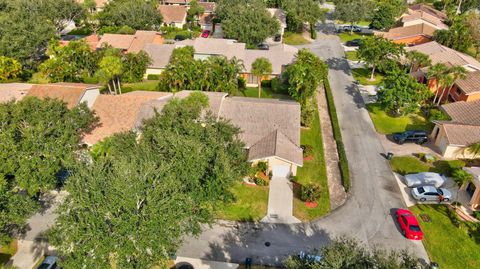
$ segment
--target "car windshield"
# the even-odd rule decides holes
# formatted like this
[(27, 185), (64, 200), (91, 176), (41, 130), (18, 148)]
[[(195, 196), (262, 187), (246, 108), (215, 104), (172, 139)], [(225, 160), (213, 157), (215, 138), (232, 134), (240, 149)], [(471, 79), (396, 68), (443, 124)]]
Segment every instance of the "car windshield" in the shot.
[(37, 268), (40, 269), (48, 269), (50, 265), (48, 264), (43, 263)]
[(411, 231), (413, 231), (417, 232), (421, 231), (420, 227), (416, 225), (411, 225), (409, 226)]
[(437, 189), (438, 194), (443, 195), (444, 194), (442, 190), (441, 189)]
[(425, 189), (423, 187), (419, 187), (418, 190), (418, 191), (420, 194), (425, 192)]

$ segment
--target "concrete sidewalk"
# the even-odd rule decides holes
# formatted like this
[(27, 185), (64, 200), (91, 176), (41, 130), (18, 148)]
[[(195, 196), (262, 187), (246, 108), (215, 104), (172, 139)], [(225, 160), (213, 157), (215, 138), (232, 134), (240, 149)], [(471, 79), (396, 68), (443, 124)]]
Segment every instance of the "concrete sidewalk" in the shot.
[(262, 219), (262, 222), (271, 223), (283, 223), (285, 224), (300, 223), (300, 221), (292, 215), (293, 209), (293, 186), (291, 182), (286, 178), (277, 177), (273, 177), (271, 181), (270, 180), (268, 207), (267, 216)]

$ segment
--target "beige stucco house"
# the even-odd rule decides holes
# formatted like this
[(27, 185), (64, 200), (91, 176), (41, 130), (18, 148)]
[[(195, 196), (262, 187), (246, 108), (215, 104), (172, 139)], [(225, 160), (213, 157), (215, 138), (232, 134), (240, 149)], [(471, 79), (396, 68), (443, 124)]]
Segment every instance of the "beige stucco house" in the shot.
[(468, 204), (471, 208), (473, 210), (480, 210), (480, 167), (464, 167), (466, 168), (462, 168), (473, 176), (473, 177), (472, 181), (462, 186), (461, 190), (465, 190), (468, 198), (469, 198)]

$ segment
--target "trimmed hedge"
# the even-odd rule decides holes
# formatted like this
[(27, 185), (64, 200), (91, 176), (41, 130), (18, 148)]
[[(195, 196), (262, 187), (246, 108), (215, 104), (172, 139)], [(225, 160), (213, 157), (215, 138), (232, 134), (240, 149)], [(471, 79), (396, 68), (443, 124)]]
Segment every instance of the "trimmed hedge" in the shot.
[(337, 115), (332, 93), (330, 85), (327, 76), (324, 79), (324, 85), (328, 107), (329, 112), (331, 120), (334, 138), (336, 141), (339, 158), (339, 166), (342, 179), (342, 183), (344, 187), (347, 192), (349, 191), (351, 187), (350, 174), (347, 157), (342, 139), (341, 131)]
[(156, 74), (148, 74), (147, 76), (147, 80), (158, 80), (160, 79), (160, 75)]

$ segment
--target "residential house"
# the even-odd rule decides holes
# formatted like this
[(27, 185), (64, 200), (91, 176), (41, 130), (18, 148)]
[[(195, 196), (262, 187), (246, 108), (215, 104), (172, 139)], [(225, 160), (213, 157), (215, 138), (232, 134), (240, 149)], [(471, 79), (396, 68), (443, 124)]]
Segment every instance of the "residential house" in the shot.
[(284, 11), (282, 9), (276, 8), (268, 8), (267, 10), (271, 15), (272, 17), (276, 18), (280, 25), (280, 29), (279, 33), (282, 40), (285, 31), (287, 27), (286, 15)]
[(70, 39), (71, 35), (63, 36), (61, 37), (60, 44), (61, 47), (67, 46), (71, 41), (85, 40), (85, 41), (89, 46), (92, 51), (95, 51), (100, 40), (100, 38), (98, 35), (94, 34), (81, 38), (77, 39), (76, 38)]
[(31, 96), (36, 97), (41, 99), (46, 98), (58, 99), (66, 103), (67, 107), (71, 109), (72, 108), (84, 102), (85, 102), (89, 108), (92, 108), (94, 103), (96, 99), (100, 94), (98, 85), (93, 85), (78, 83), (56, 83), (52, 84), (43, 84), (33, 85), (25, 96)]
[[(468, 101), (477, 100), (478, 96), (477, 90), (478, 71), (480, 71), (480, 62), (474, 58), (466, 54), (457, 51), (442, 45), (434, 41), (428, 43), (406, 48), (406, 51), (417, 51), (429, 56), (432, 65), (440, 63), (450, 67), (455, 66), (460, 66), (465, 68), (469, 74), (466, 79), (457, 81), (456, 86), (449, 91), (445, 91), (445, 93), (441, 98), (445, 100), (455, 101), (460, 100)], [(432, 92), (435, 92), (436, 88), (436, 81), (432, 79), (428, 79), (428, 67), (424, 67), (413, 71), (412, 75), (416, 77), (420, 81), (424, 82), (428, 85)], [(439, 90), (443, 92), (443, 88)]]
[[(254, 164), (261, 162), (267, 162), (269, 171), (275, 176), (281, 176), (296, 175), (297, 168), (303, 166), (303, 153), (300, 147), (300, 105), (296, 102), (292, 101), (265, 99), (259, 99), (236, 97), (228, 97), (228, 94), (215, 92), (203, 92), (209, 99), (209, 108), (207, 109), (215, 118), (227, 120), (241, 129), (240, 138), (245, 144), (246, 149), (248, 152), (248, 161)], [(141, 126), (144, 120), (155, 116), (155, 111), (160, 112), (168, 101), (174, 96), (169, 97), (153, 100), (145, 102), (140, 109), (135, 126), (136, 130), (141, 130)], [(175, 94), (176, 98), (184, 98), (190, 95), (191, 91), (182, 91)]]
[(172, 44), (165, 44), (161, 45), (153, 44), (147, 44), (144, 49), (144, 50), (150, 57), (152, 61), (148, 67), (146, 71), (145, 78), (149, 75), (158, 75), (162, 73), (164, 69), (168, 64), (170, 60), (171, 55), (176, 45)]
[(30, 89), (32, 88), (33, 84), (21, 83), (0, 83), (0, 103), (5, 103), (11, 101), (19, 101), (25, 97)]
[(402, 15), (398, 24), (398, 25), (403, 27), (420, 24), (426, 24), (438, 30), (450, 28), (443, 22), (448, 19), (447, 18), (446, 14), (440, 11), (436, 10), (429, 6), (420, 4), (418, 5), (414, 5), (407, 9), (406, 13)]
[(171, 26), (179, 28), (182, 28), (186, 23), (187, 13), (188, 7), (183, 5), (159, 5), (158, 9), (161, 14), (163, 18), (164, 24), (167, 26)]
[(171, 95), (170, 93), (158, 92), (135, 91), (119, 95), (99, 95), (94, 102), (92, 108), (99, 120), (98, 126), (82, 137), (82, 142), (85, 144), (90, 146), (106, 138), (115, 134), (132, 130), (134, 128), (136, 119), (142, 104), (148, 101), (165, 97)]
[(460, 189), (467, 191), (466, 192), (466, 193), (468, 196), (467, 200), (469, 197), (468, 203), (472, 210), (480, 210), (480, 167), (464, 167), (463, 169), (469, 173), (473, 176), (473, 179)]
[(417, 24), (401, 27), (391, 28), (388, 32), (377, 32), (373, 33), (377, 36), (380, 36), (393, 42), (399, 44), (404, 44), (408, 46), (413, 46), (429, 42), (433, 40), (433, 34), (437, 29), (426, 23)]
[(215, 13), (216, 3), (214, 2), (199, 2), (198, 4), (204, 8), (204, 12), (199, 18), (199, 22), (198, 22), (202, 29), (203, 30), (209, 30), (212, 32), (215, 30), (213, 21), (215, 17)]
[(468, 147), (472, 144), (480, 142), (480, 100), (470, 102), (460, 101), (443, 105), (440, 108), (452, 119), (449, 121), (436, 121), (431, 136), (440, 153), (444, 158), (451, 159), (467, 159), (476, 157), (473, 153), (469, 152)]
[(101, 38), (97, 44), (96, 48), (99, 49), (103, 48), (106, 45), (108, 45), (121, 50), (126, 53), (131, 52), (137, 53), (142, 50), (143, 50), (146, 44), (163, 44), (163, 38), (159, 32), (153, 31), (145, 31), (137, 30), (134, 35), (118, 34), (104, 34)]
[(424, 4), (416, 4), (408, 7), (408, 13), (418, 12), (422, 12), (427, 13), (440, 19), (443, 21), (447, 20), (448, 18), (446, 14), (446, 13), (443, 12), (436, 9), (431, 6)]

